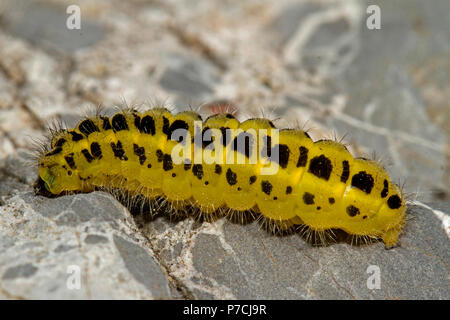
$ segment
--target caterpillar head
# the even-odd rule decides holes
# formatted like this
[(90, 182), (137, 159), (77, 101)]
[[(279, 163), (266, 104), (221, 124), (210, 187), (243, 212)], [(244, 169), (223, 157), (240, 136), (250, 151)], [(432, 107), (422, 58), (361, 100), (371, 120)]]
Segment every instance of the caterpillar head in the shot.
[(52, 149), (41, 154), (38, 160), (38, 169), (39, 177), (34, 186), (36, 193), (49, 196), (56, 195), (69, 191), (80, 190), (80, 179), (79, 179), (73, 158), (73, 153), (64, 152), (66, 143), (68, 138), (61, 137), (58, 139), (53, 139), (51, 145)]
[(34, 186), (37, 194), (50, 195), (58, 195), (63, 192), (76, 190), (80, 190), (80, 180), (74, 176), (73, 171), (64, 164), (61, 164), (59, 156), (55, 155), (56, 156), (43, 156), (39, 161), (39, 167), (38, 169), (39, 177)]

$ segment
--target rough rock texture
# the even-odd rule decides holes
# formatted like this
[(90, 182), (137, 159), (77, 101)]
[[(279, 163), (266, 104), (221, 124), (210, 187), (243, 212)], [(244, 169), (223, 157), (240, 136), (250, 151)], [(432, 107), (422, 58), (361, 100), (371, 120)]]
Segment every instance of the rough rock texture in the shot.
[[(450, 126), (449, 81), (450, 43), (449, 2), (445, 0), (423, 1), (292, 1), (159, 1), (25, 1), (5, 0), (0, 5), (0, 299), (22, 298), (227, 299), (449, 299)], [(149, 222), (144, 216), (134, 217), (110, 195), (101, 192), (50, 199), (34, 196), (31, 187), (37, 174), (29, 155), (34, 140), (44, 137), (48, 123), (62, 121), (72, 127), (83, 114), (99, 105), (105, 106), (105, 112), (112, 112), (114, 106), (133, 105), (149, 106), (162, 102), (178, 110), (213, 101), (231, 103), (241, 118), (264, 114), (277, 119), (277, 126), (296, 125), (309, 128), (314, 139), (344, 137), (354, 155), (372, 157), (373, 152), (383, 162), (396, 181), (405, 182), (404, 190), (410, 194), (409, 219), (399, 247), (386, 251), (381, 243), (357, 246), (342, 242), (325, 247), (313, 247), (297, 234), (278, 238), (262, 230), (258, 223), (236, 224), (224, 219), (211, 223), (199, 223), (189, 218), (175, 223), (161, 217)], [(381, 9), (381, 30), (369, 30), (366, 26), (366, 7), (376, 3)], [(81, 30), (68, 30), (66, 7), (74, 3), (81, 7)], [(200, 109), (206, 114), (221, 108), (209, 104)], [(372, 282), (379, 270), (379, 289), (373, 289)]]
[[(0, 208), (1, 218), (1, 283), (0, 294), (5, 298), (61, 298), (124, 299), (131, 298), (164, 299), (180, 297), (168, 274), (158, 261), (144, 238), (130, 220), (128, 212), (108, 194), (95, 193), (78, 196), (69, 196), (56, 199), (48, 199), (34, 196), (32, 192), (25, 192), (13, 196)], [(70, 288), (73, 267), (78, 268), (80, 276), (80, 288)]]

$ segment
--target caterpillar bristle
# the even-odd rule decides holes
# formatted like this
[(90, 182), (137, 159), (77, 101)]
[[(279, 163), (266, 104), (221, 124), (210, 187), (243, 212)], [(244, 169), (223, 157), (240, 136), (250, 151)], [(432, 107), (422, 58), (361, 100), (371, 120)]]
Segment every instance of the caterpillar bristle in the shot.
[(314, 246), (329, 246), (333, 244), (343, 242), (347, 242), (348, 234), (342, 230), (333, 228), (324, 230), (316, 230), (312, 228), (307, 225), (303, 224), (304, 225), (295, 226), (295, 232), (308, 243)]
[(201, 108), (205, 114), (206, 118), (209, 116), (223, 113), (228, 114), (230, 114), (236, 117), (238, 116), (238, 109), (236, 106), (236, 104), (231, 101), (224, 99), (220, 100), (218, 100), (202, 104)]
[(221, 216), (223, 216), (229, 221), (236, 224), (240, 224), (243, 225), (251, 223), (257, 219), (258, 219), (259, 215), (253, 210), (245, 210), (247, 211), (236, 210), (229, 208), (224, 207), (219, 210)]
[(372, 237), (368, 235), (349, 235), (349, 239), (348, 242), (353, 246), (366, 246), (380, 241), (380, 238), (376, 237)]
[(212, 212), (208, 212), (204, 210), (200, 207), (193, 206), (189, 206), (190, 211), (186, 214), (190, 217), (194, 217), (192, 218), (199, 223), (208, 222), (208, 223), (212, 223), (216, 221), (221, 218), (220, 211), (218, 210)]
[(295, 233), (297, 229), (297, 226), (285, 220), (278, 220), (270, 218), (265, 217), (261, 215), (260, 215), (257, 220), (260, 226), (260, 228), (268, 232), (277, 236), (285, 236), (290, 235)]

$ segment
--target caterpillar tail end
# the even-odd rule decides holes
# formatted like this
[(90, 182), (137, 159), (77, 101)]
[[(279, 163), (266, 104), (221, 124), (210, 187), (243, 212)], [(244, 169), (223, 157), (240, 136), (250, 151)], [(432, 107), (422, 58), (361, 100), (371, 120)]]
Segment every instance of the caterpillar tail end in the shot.
[(385, 249), (389, 250), (399, 246), (399, 244), (398, 239), (401, 232), (401, 228), (394, 228), (388, 230), (384, 233), (383, 233), (381, 237), (383, 242), (385, 245)]

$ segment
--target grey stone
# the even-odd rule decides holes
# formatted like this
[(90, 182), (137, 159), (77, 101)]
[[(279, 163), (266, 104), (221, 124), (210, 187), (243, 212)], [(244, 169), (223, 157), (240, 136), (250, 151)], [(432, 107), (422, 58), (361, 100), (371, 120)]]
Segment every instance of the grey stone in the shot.
[(376, 150), (377, 154), (384, 159), (390, 156), (389, 145), (387, 138), (383, 135), (368, 131), (363, 128), (358, 127), (341, 120), (342, 119), (331, 119), (330, 124), (340, 133), (345, 134), (345, 140), (349, 142), (353, 145), (363, 145), (366, 152), (369, 154), (374, 150)]
[[(362, 122), (359, 128), (346, 127), (341, 133), (349, 133), (362, 146), (366, 145), (378, 151), (385, 152), (379, 139), (372, 140), (369, 136), (371, 132), (364, 134), (364, 123), (372, 125), (386, 136), (391, 136), (391, 140), (387, 145), (390, 151), (394, 150), (399, 154), (389, 154), (395, 161), (395, 169), (399, 169), (398, 177), (413, 176), (408, 191), (441, 189), (445, 190), (449, 188), (449, 182), (445, 180), (448, 164), (446, 151), (450, 135), (438, 119), (445, 119), (446, 115), (442, 101), (448, 100), (441, 85), (450, 81), (448, 74), (444, 75), (438, 71), (443, 59), (448, 59), (450, 52), (448, 41), (442, 42), (442, 37), (450, 32), (450, 26), (444, 12), (449, 3), (445, 1), (435, 1), (431, 7), (420, 1), (408, 1), (404, 7), (395, 6), (389, 1), (366, 1), (363, 10), (370, 4), (380, 5), (381, 14), (381, 30), (369, 30), (366, 26), (367, 15), (363, 15), (358, 28), (358, 36), (352, 40), (352, 58), (342, 72), (328, 82), (331, 89), (336, 89), (346, 95), (346, 103), (344, 113)], [(425, 200), (436, 199), (431, 191), (424, 195)], [(332, 123), (342, 127), (337, 120)]]
[(107, 238), (104, 236), (92, 234), (90, 234), (84, 239), (85, 243), (90, 244), (106, 243), (109, 242), (108, 238)]
[(0, 233), (0, 253), (9, 248), (13, 246), (14, 244), (13, 238), (12, 240), (11, 237), (5, 235), (1, 235)]
[[(6, 199), (0, 210), (0, 274), (3, 280), (0, 296), (28, 298), (67, 299), (123, 298), (130, 297), (130, 293), (136, 297), (166, 299), (179, 297), (179, 293), (150, 252), (140, 247), (139, 243), (144, 243), (142, 236), (138, 234), (128, 212), (109, 195), (98, 192), (68, 196), (52, 199), (47, 199), (35, 196), (30, 192), (21, 192)], [(74, 274), (73, 268), (78, 271), (81, 277), (79, 289), (71, 289), (67, 283)], [(71, 223), (61, 224), (60, 215), (66, 211), (71, 211), (71, 215), (83, 217), (79, 219), (71, 219)], [(110, 242), (107, 237), (100, 234), (112, 234), (116, 241)]]
[(21, 183), (30, 185), (34, 183), (37, 178), (37, 172), (35, 167), (30, 165), (33, 160), (33, 155), (32, 151), (21, 149), (19, 149), (17, 154), (11, 155), (6, 158), (5, 165), (5, 170), (15, 176)]
[(278, 36), (276, 39), (278, 46), (284, 43), (292, 37), (297, 30), (300, 24), (310, 15), (315, 12), (319, 11), (323, 7), (319, 4), (315, 2), (307, 2), (303, 3), (293, 3), (288, 5), (284, 8), (281, 11), (269, 26), (268, 30), (272, 30), (276, 32)]
[(187, 101), (182, 102), (182, 106), (186, 106), (189, 103), (199, 103), (203, 99), (211, 95), (213, 91), (212, 86), (218, 82), (219, 80), (218, 74), (219, 70), (209, 62), (195, 57), (187, 57), (180, 55), (171, 54), (167, 59), (171, 66), (164, 72), (159, 81), (160, 85), (165, 89), (169, 91), (180, 95), (180, 99)]
[[(192, 252), (195, 268), (203, 277), (214, 280), (220, 285), (228, 288), (237, 299), (245, 299), (399, 299), (448, 299), (450, 295), (447, 285), (447, 272), (446, 265), (450, 260), (449, 240), (442, 226), (442, 222), (435, 217), (431, 211), (415, 206), (411, 206), (408, 213), (414, 219), (409, 219), (405, 232), (401, 238), (401, 247), (386, 251), (381, 243), (359, 246), (352, 246), (346, 243), (339, 243), (324, 247), (314, 247), (308, 244), (296, 234), (282, 238), (273, 236), (259, 229), (257, 223), (245, 226), (224, 222), (223, 235), (227, 250), (217, 236), (200, 234), (197, 238)], [(374, 264), (381, 271), (381, 288), (372, 290), (367, 287), (368, 276), (367, 269)], [(447, 202), (443, 207), (448, 208)]]
[(195, 97), (195, 96), (204, 94), (208, 94), (212, 92), (211, 88), (204, 83), (201, 82), (194, 79), (189, 78), (190, 69), (189, 71), (183, 70), (167, 70), (163, 75), (159, 83), (166, 89), (170, 91), (180, 92), (187, 95)]
[(0, 205), (3, 205), (5, 200), (10, 197), (14, 195), (18, 190), (23, 190), (29, 186), (27, 186), (20, 182), (19, 181), (16, 177), (10, 177), (12, 176), (7, 177), (3, 176), (5, 177), (0, 177)]
[(66, 252), (75, 248), (77, 247), (75, 246), (68, 245), (62, 244), (61, 244), (57, 246), (54, 250), (55, 253), (59, 253)]
[(165, 299), (170, 298), (169, 283), (168, 285), (167, 277), (155, 259), (143, 248), (119, 236), (114, 235), (114, 242), (117, 249), (121, 255), (126, 267), (136, 280), (144, 285), (149, 290), (150, 290), (156, 299)]
[(83, 14), (83, 6), (80, 7), (81, 13), (81, 28), (71, 30), (66, 27), (66, 21), (69, 16), (66, 12), (66, 7), (54, 5), (44, 2), (12, 1), (7, 0), (7, 5), (8, 15), (3, 16), (5, 30), (16, 36), (21, 37), (42, 48), (57, 50), (58, 52), (73, 53), (79, 49), (91, 46), (100, 41), (104, 36), (104, 32), (103, 28)]
[(194, 296), (195, 294), (196, 299), (201, 300), (215, 300), (215, 297), (212, 295), (208, 293), (198, 289), (194, 289), (193, 292)]
[(164, 263), (170, 263), (175, 260), (180, 256), (183, 246), (183, 242), (178, 242), (175, 246), (170, 246), (165, 244), (166, 241), (160, 241), (162, 242), (157, 245), (166, 248), (159, 253), (159, 259)]
[(46, 217), (51, 217), (56, 218), (55, 222), (59, 225), (70, 225), (74, 226), (91, 220), (96, 221), (106, 221), (114, 223), (114, 221), (122, 216), (122, 210), (110, 196), (105, 194), (94, 194), (79, 195), (71, 195), (59, 198), (55, 201), (41, 197), (39, 199), (34, 205), (37, 213), (38, 213)]
[[(404, 142), (398, 146), (398, 157), (400, 161), (396, 163), (392, 170), (394, 181), (403, 177), (407, 177), (406, 191), (414, 193), (421, 199), (430, 199), (432, 187), (446, 189), (444, 177), (447, 163), (447, 157), (441, 152), (435, 149), (423, 145), (419, 146), (416, 144), (408, 142)], [(414, 159), (414, 161), (409, 160)]]
[(32, 276), (37, 272), (38, 268), (37, 269), (34, 265), (27, 263), (29, 264), (24, 264), (11, 267), (6, 270), (2, 277), (3, 280), (8, 280), (18, 278), (28, 278)]
[[(349, 22), (344, 19), (340, 19), (333, 22), (321, 24), (319, 28), (313, 35), (306, 44), (304, 50), (312, 50), (317, 48), (321, 48), (328, 47), (331, 45), (341, 37), (346, 35), (350, 29)], [(342, 55), (345, 52), (341, 52)]]

